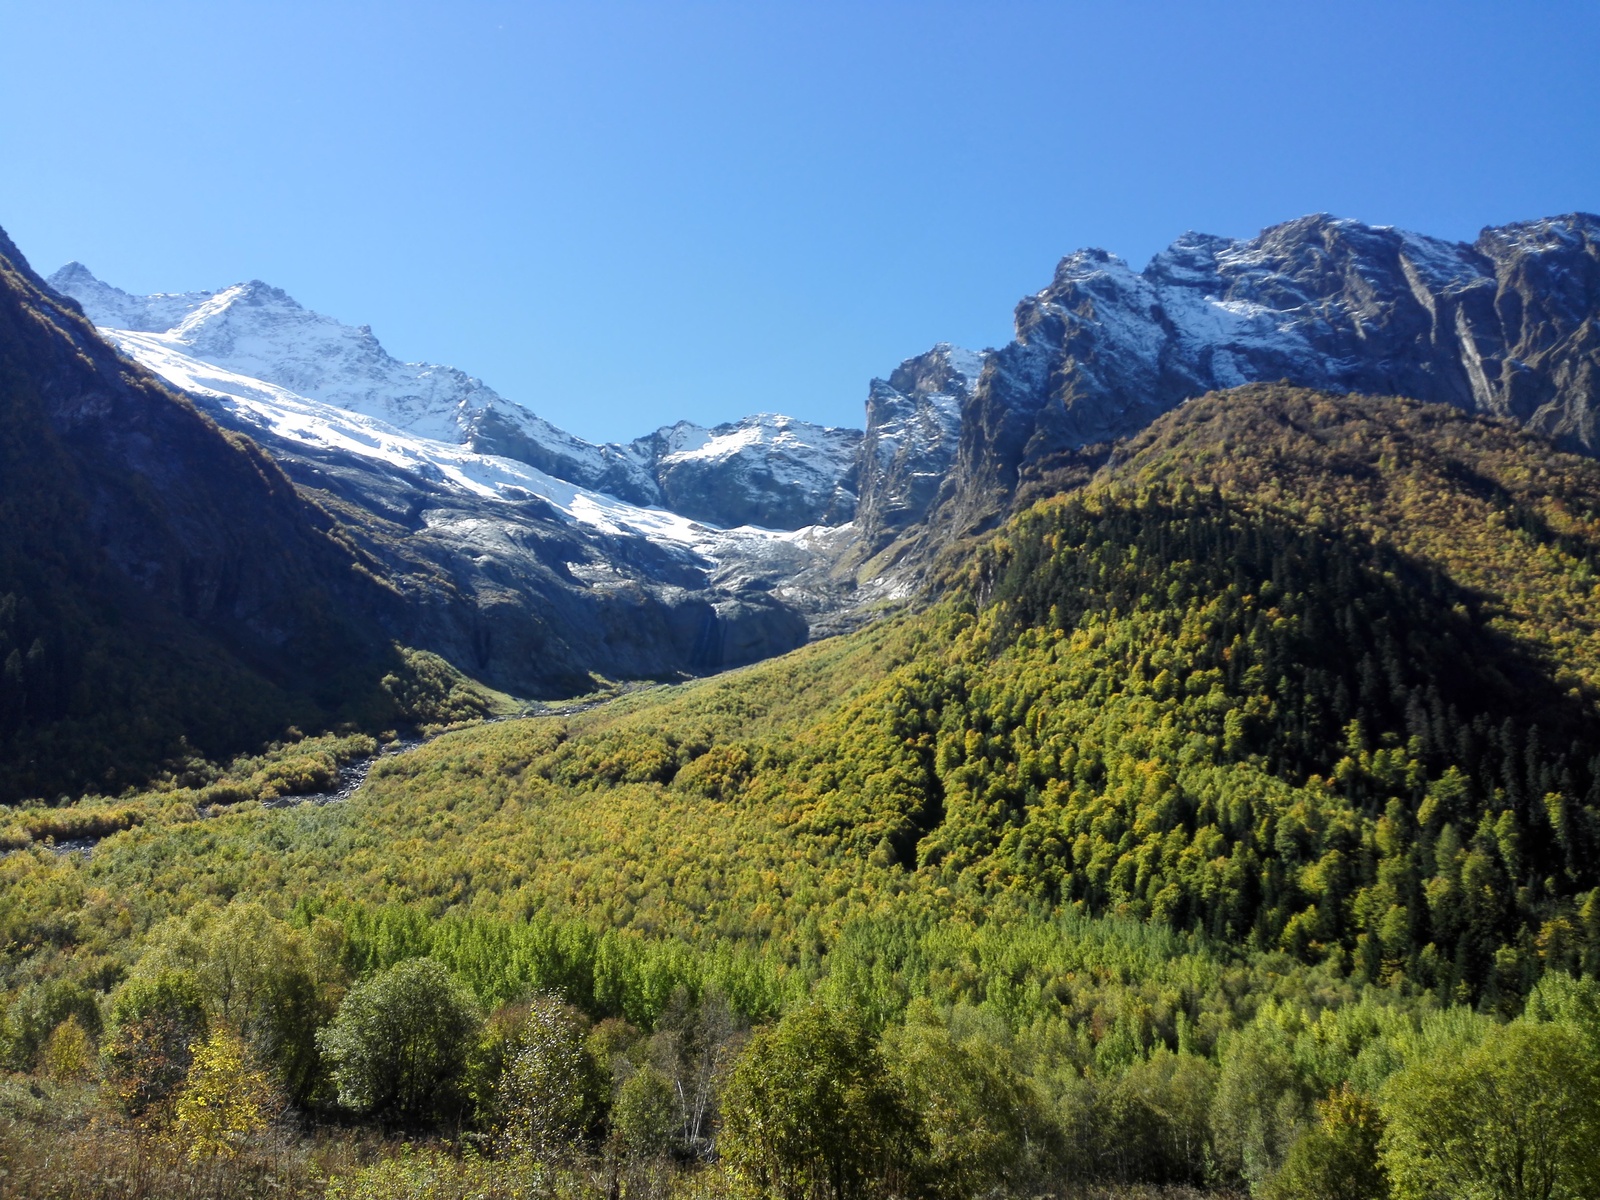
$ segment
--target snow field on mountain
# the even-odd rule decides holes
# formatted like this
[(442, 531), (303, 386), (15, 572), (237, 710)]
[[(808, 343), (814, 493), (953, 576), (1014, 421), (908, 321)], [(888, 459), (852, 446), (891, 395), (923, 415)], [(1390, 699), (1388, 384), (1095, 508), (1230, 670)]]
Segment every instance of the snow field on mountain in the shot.
[(301, 396), (279, 386), (217, 367), (179, 353), (166, 337), (133, 331), (105, 329), (101, 332), (130, 357), (177, 387), (229, 415), (228, 423), (256, 429), (315, 450), (334, 451), (376, 461), (483, 498), (515, 502), (531, 495), (542, 499), (573, 522), (612, 536), (632, 536), (688, 549), (714, 564), (743, 549), (748, 554), (762, 541), (798, 543), (808, 531), (776, 532), (749, 526), (725, 529), (690, 520), (663, 509), (630, 505), (607, 494), (576, 486), (512, 459), (476, 453), (461, 446), (414, 436), (375, 418)]
[[(775, 485), (799, 490), (812, 512), (822, 512), (853, 467), (860, 431), (826, 427), (776, 414), (761, 414), (710, 429), (684, 421), (624, 444), (597, 445), (573, 436), (456, 368), (427, 363), (402, 363), (387, 353), (367, 326), (354, 327), (304, 308), (282, 290), (255, 280), (214, 291), (133, 296), (99, 280), (83, 265), (73, 262), (54, 274), (55, 286), (77, 299), (97, 326), (138, 338), (139, 353), (171, 362), (174, 355), (379, 421), (408, 435), (520, 460), (581, 488), (621, 495), (634, 504), (680, 506), (666, 497), (682, 491), (682, 472), (717, 471), (711, 486), (748, 490), (752, 514), (771, 510), (760, 503)], [(680, 482), (669, 490), (665, 481), (676, 474)]]

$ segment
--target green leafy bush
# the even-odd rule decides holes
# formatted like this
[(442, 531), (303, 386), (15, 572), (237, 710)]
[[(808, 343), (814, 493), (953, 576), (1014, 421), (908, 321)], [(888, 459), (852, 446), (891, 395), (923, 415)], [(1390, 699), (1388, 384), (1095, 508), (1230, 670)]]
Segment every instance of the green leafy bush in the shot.
[(421, 1126), (457, 1118), (463, 1106), (468, 1056), (482, 1020), (474, 999), (464, 986), (432, 959), (407, 959), (357, 984), (345, 997), (333, 1022), (318, 1035), (318, 1046), (329, 1061), (341, 1104), (359, 1113), (370, 1114), (394, 1125)]

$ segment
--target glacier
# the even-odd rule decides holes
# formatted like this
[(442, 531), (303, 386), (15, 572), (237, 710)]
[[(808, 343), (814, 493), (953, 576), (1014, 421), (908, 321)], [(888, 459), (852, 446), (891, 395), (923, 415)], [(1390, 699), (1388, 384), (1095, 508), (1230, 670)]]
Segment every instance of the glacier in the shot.
[(134, 358), (160, 374), (183, 358), (280, 389), (284, 393), (380, 421), (393, 430), (434, 443), (463, 446), (490, 456), (521, 461), (545, 475), (643, 507), (666, 507), (694, 519), (720, 525), (777, 525), (791, 531), (820, 523), (843, 524), (853, 515), (854, 494), (849, 483), (861, 434), (765, 412), (710, 429), (683, 421), (625, 443), (594, 444), (568, 433), (458, 368), (423, 362), (401, 362), (387, 353), (369, 326), (351, 326), (303, 307), (283, 290), (256, 280), (212, 291), (135, 296), (100, 280), (84, 265), (73, 261), (50, 277), (51, 286), (78, 301), (89, 318)]

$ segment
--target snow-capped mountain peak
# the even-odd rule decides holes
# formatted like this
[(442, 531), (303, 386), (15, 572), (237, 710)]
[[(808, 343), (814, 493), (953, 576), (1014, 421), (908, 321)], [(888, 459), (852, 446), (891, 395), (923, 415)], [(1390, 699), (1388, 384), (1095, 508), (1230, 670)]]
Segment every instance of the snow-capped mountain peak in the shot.
[(88, 316), (96, 325), (140, 332), (164, 332), (182, 321), (186, 315), (215, 294), (208, 292), (178, 293), (160, 293), (138, 296), (101, 281), (82, 263), (73, 260), (50, 277), (49, 281), (56, 290), (79, 301)]
[(91, 320), (101, 327), (151, 334), (178, 353), (240, 375), (258, 379), (301, 395), (375, 418), (419, 436), (458, 444), (469, 440), (474, 413), (504, 401), (475, 378), (453, 368), (426, 363), (402, 363), (387, 353), (368, 326), (353, 327), (302, 306), (283, 290), (255, 279), (213, 291), (132, 296), (99, 280), (83, 265), (73, 262), (50, 278), (54, 287), (78, 300)]
[(375, 420), (411, 436), (523, 462), (548, 476), (640, 506), (664, 506), (692, 519), (728, 527), (748, 524), (787, 529), (848, 521), (855, 511), (852, 475), (860, 431), (824, 427), (781, 415), (763, 414), (709, 429), (683, 421), (626, 445), (589, 443), (566, 432), (455, 367), (423, 362), (401, 362), (387, 352), (367, 325), (353, 326), (306, 308), (281, 289), (256, 279), (213, 291), (135, 296), (105, 283), (76, 261), (51, 276), (51, 286), (79, 301), (88, 316), (131, 355), (160, 374), (180, 361), (204, 363), (232, 378), (246, 379)]

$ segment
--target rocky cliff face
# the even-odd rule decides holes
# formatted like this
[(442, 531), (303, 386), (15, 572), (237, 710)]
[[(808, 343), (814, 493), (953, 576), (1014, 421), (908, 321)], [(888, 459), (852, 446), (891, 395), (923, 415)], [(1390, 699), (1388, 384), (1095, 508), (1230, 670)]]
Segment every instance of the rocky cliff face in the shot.
[(982, 371), (986, 356), (941, 343), (925, 354), (905, 361), (886, 379), (874, 379), (870, 386), (866, 409), (867, 420), (856, 469), (860, 497), (857, 515), (861, 557), (870, 557), (903, 532), (925, 520), (948, 477), (958, 447), (963, 407)]
[[(181, 397), (103, 342), (75, 304), (58, 296), (33, 273), (15, 247), (0, 232), (0, 315), (5, 327), (7, 434), (13, 450), (34, 460), (7, 473), (8, 491), (47, 462), (52, 497), (18, 496), (41, 513), (75, 513), (74, 528), (55, 530), (66, 556), (89, 555), (67, 565), (79, 580), (109, 568), (116, 587), (131, 583), (157, 611), (196, 622), (223, 637), (233, 651), (255, 662), (292, 668), (283, 655), (326, 653), (319, 629), (369, 648), (383, 639), (370, 620), (398, 618), (391, 596), (357, 569), (368, 564), (352, 551), (333, 517), (303, 499), (277, 465), (248, 440), (230, 436)], [(26, 543), (44, 532), (29, 521), (8, 522), (7, 536)]]
[(1021, 481), (1046, 476), (1085, 448), (1131, 435), (1190, 397), (1251, 382), (1281, 380), (1326, 391), (1401, 395), (1504, 417), (1585, 453), (1600, 451), (1595, 409), (1600, 400), (1600, 217), (1576, 214), (1485, 230), (1470, 246), (1318, 215), (1278, 225), (1247, 241), (1186, 234), (1138, 273), (1105, 250), (1081, 250), (1062, 260), (1050, 285), (1017, 305), (1015, 341), (993, 355), (963, 408), (960, 444), (951, 484), (941, 496), (940, 520), (955, 530), (977, 527), (999, 515)]
[(594, 677), (639, 679), (711, 672), (781, 654), (804, 643), (815, 601), (794, 585), (807, 566), (804, 550), (773, 539), (716, 541), (707, 530), (697, 539), (688, 521), (647, 537), (628, 523), (628, 507), (604, 497), (613, 507), (585, 512), (595, 495), (577, 491), (565, 508), (510, 482), (489, 496), (460, 486), (447, 475), (430, 477), (425, 463), (401, 466), (260, 429), (255, 434), (296, 484), (339, 516), (351, 536), (406, 598), (405, 642), (436, 651), (471, 675), (519, 695), (568, 695), (591, 689)]

